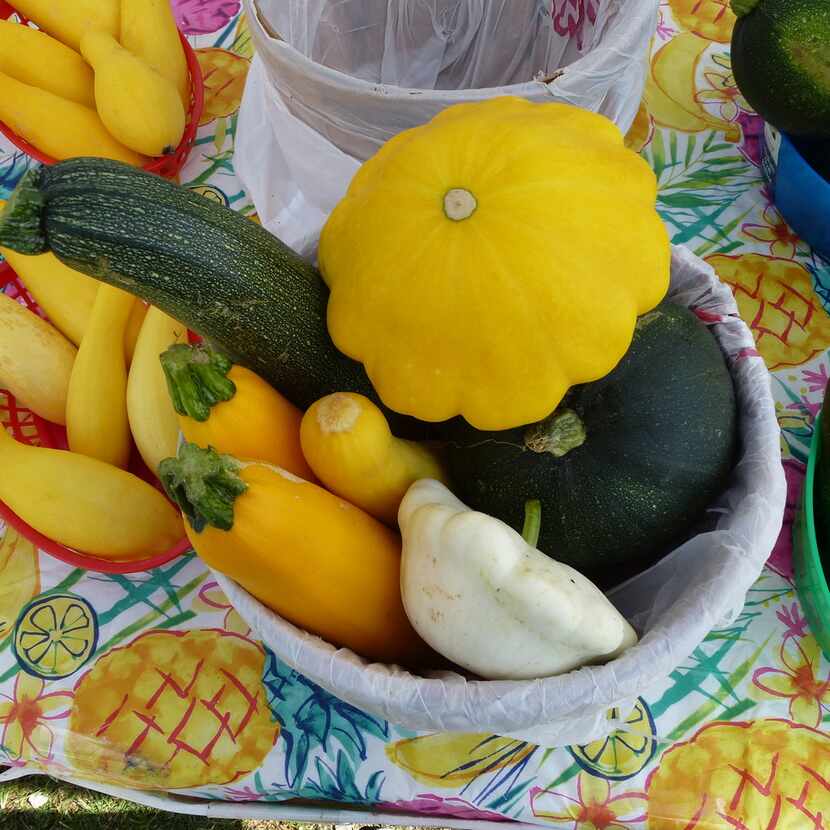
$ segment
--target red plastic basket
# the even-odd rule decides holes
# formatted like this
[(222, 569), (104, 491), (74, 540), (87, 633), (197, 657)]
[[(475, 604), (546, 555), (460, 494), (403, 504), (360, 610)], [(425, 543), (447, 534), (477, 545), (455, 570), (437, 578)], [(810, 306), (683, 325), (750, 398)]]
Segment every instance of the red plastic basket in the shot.
[[(181, 142), (173, 153), (154, 159), (143, 166), (143, 169), (166, 178), (175, 178), (185, 163), (193, 146), (204, 105), (204, 86), (200, 66), (195, 53), (186, 37), (179, 32), (189, 71), (191, 84), (191, 99), (184, 133)], [(19, 149), (31, 157), (44, 164), (55, 164), (57, 160), (45, 154), (21, 138), (0, 120), (0, 132)], [(21, 24), (28, 25), (29, 21), (4, 0), (0, 0), (0, 20), (16, 15)]]
[[(0, 500), (0, 517), (40, 549), (55, 558), (71, 565), (93, 571), (117, 574), (141, 572), (163, 565), (179, 556), (189, 549), (190, 542), (185, 538), (168, 550), (143, 560), (121, 561), (111, 561), (81, 553), (44, 536), (25, 522)], [(44, 420), (25, 408), (19, 407), (12, 394), (5, 392), (0, 398), (0, 427), (7, 426), (16, 439), (24, 443), (65, 450), (67, 446), (65, 428)], [(19, 300), (33, 312), (44, 316), (7, 262), (0, 262), (0, 292)], [(158, 487), (157, 482), (135, 452), (129, 470)]]

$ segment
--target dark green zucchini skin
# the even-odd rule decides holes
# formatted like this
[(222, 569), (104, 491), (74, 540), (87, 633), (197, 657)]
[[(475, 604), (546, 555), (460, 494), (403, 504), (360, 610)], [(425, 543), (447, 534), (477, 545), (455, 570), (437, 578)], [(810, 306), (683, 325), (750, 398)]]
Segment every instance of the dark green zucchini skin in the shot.
[[(327, 332), (326, 318), (328, 290), (316, 269), (261, 226), (233, 211), (169, 181), (118, 162), (100, 159), (79, 158), (40, 168), (29, 181), (41, 194), (41, 231), (47, 248), (70, 267), (134, 294), (155, 305), (213, 343), (234, 361), (258, 373), (300, 408), (305, 408), (324, 395), (336, 391), (355, 391), (379, 401), (362, 366), (337, 350)], [(3, 243), (15, 248), (11, 230), (0, 230)]]
[(455, 492), (470, 507), (495, 516), (521, 531), (526, 500), (540, 499), (542, 508), (539, 550), (574, 567), (606, 589), (656, 561), (690, 532), (727, 485), (737, 449), (736, 401), (731, 376), (719, 346), (704, 324), (687, 308), (665, 303), (639, 319), (632, 345), (614, 371), (601, 380), (572, 388), (556, 413), (571, 409), (585, 426), (584, 442), (560, 457), (528, 449), (529, 436), (544, 433), (532, 427), (489, 433), (478, 432), (458, 418), (441, 426)]
[(830, 2), (823, 0), (733, 0), (733, 8), (738, 16), (733, 32), (731, 46), (731, 64), (737, 85), (748, 102), (765, 120), (789, 135), (811, 138), (830, 138)]

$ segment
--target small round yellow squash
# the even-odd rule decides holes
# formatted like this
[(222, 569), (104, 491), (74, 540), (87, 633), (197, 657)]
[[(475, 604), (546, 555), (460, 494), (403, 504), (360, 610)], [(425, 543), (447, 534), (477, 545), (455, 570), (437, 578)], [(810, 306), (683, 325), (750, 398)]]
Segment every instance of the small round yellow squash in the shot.
[(447, 108), (427, 124), (398, 134), (362, 166), (323, 229), (319, 251), (320, 270), (331, 290), (327, 325), (337, 348), (362, 363), (384, 403), (393, 410), (431, 422), (461, 415), (480, 430), (506, 429), (542, 419), (553, 411), (571, 385), (596, 380), (611, 371), (630, 345), (637, 316), (655, 307), (667, 291), (670, 263), (670, 241), (655, 208), (656, 180), (648, 165), (627, 147), (617, 126), (602, 116), (559, 103), (534, 104), (512, 96)]

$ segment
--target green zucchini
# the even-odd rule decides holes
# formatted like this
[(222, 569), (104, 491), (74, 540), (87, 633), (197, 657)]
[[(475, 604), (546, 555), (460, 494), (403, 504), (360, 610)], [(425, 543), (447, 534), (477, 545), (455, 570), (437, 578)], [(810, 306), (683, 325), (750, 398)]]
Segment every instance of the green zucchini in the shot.
[(203, 336), (234, 361), (262, 376), (297, 406), (304, 409), (322, 396), (337, 391), (356, 391), (379, 401), (362, 366), (336, 350), (326, 327), (327, 288), (314, 267), (256, 223), (215, 202), (161, 178), (116, 161), (78, 158), (27, 171), (0, 217), (0, 244), (28, 255), (50, 250), (69, 267), (140, 296)]

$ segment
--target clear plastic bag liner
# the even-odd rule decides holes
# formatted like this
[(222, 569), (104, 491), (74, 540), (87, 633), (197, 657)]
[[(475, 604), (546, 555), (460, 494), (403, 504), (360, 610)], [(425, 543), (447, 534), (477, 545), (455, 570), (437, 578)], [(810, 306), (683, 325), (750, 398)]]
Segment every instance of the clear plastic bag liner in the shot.
[[(313, 61), (363, 81), (419, 89), (461, 90), (521, 83), (547, 71), (567, 65), (591, 48), (613, 4), (605, 3), (590, 15), (576, 13), (554, 19), (551, 0), (376, 0), (347, 0), (340, 2), (289, 0), (258, 0), (259, 12), (290, 46)], [(571, 38), (569, 28), (579, 27), (580, 38)]]
[(548, 746), (585, 744), (613, 731), (619, 724), (607, 717), (611, 707), (629, 713), (636, 700), (678, 668), (716, 625), (736, 615), (769, 555), (782, 525), (787, 491), (780, 455), (780, 436), (768, 372), (746, 324), (741, 320), (731, 290), (719, 280), (710, 266), (682, 247), (673, 248), (670, 299), (693, 309), (712, 331), (726, 357), (734, 380), (739, 415), (740, 455), (727, 490), (710, 511), (711, 529), (688, 540), (649, 570), (625, 583), (609, 595), (617, 607), (631, 620), (642, 636), (638, 644), (605, 666), (588, 667), (560, 676), (530, 681), (475, 681), (449, 671), (426, 677), (416, 676), (398, 667), (369, 663), (347, 649), (339, 649), (296, 627), (268, 609), (231, 580), (217, 573), (217, 581), (236, 609), (257, 634), (284, 662), (329, 692), (367, 712), (415, 731), (493, 733)]
[(645, 79), (649, 41), (656, 24), (659, 0), (244, 0), (256, 52), (239, 115), (234, 167), (256, 206), (262, 224), (303, 254), (313, 253), (320, 227), (359, 164), (399, 131), (424, 123), (448, 105), (513, 94), (535, 101), (560, 101), (603, 113), (627, 132), (639, 106)]

